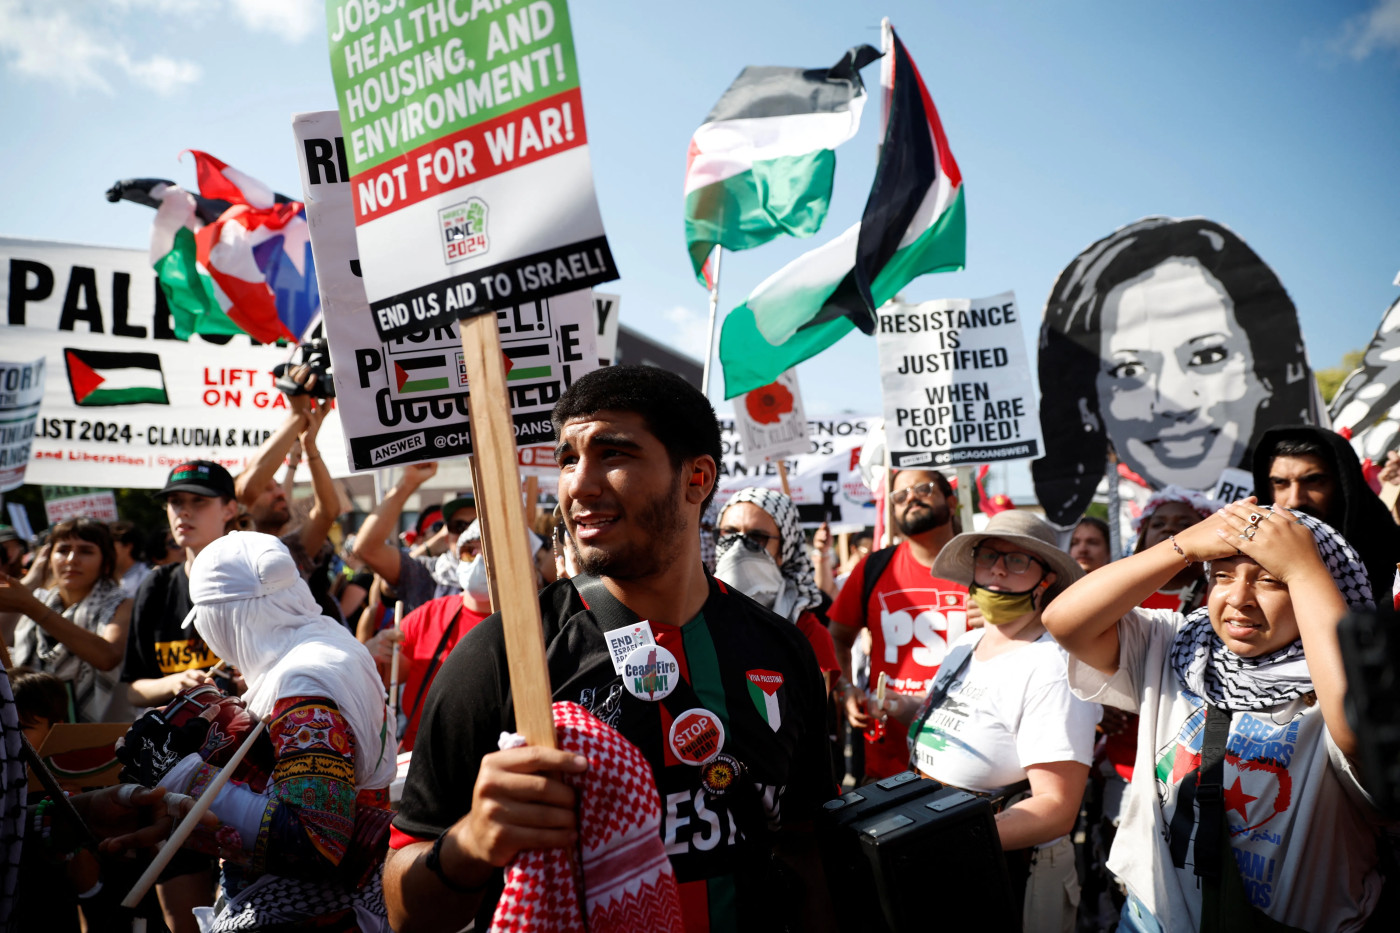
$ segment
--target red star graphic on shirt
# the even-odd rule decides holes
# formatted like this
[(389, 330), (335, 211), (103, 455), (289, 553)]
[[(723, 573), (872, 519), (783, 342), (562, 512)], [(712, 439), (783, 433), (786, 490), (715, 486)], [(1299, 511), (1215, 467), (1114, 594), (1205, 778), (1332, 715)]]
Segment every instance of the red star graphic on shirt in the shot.
[(1248, 819), (1246, 811), (1247, 804), (1259, 798), (1249, 795), (1242, 790), (1240, 778), (1238, 774), (1233, 785), (1224, 791), (1224, 797), (1227, 811), (1234, 811), (1238, 813), (1243, 821)]

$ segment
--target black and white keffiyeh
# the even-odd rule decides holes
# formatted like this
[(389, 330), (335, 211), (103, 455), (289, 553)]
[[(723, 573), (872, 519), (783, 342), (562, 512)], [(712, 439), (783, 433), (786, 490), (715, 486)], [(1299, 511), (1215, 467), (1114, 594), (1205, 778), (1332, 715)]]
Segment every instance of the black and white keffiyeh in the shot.
[[(1208, 607), (1202, 607), (1184, 618), (1173, 643), (1171, 665), (1184, 687), (1218, 707), (1233, 711), (1258, 711), (1287, 703), (1314, 690), (1300, 639), (1265, 656), (1243, 658), (1227, 648), (1211, 626)], [(1315, 517), (1276, 507), (1273, 512), (1299, 522), (1310, 530), (1324, 563), (1350, 609), (1375, 609), (1367, 571), (1356, 551), (1335, 529)]]
[[(790, 497), (777, 490), (760, 487), (746, 487), (733, 494), (721, 510), (717, 526), (722, 526), (724, 512), (736, 503), (749, 502), (766, 512), (777, 524), (781, 537), (780, 555), (782, 560), (779, 570), (787, 585), (787, 593), (780, 596), (774, 610), (795, 622), (803, 611), (817, 607), (821, 602), (821, 595), (814, 578), (814, 568), (806, 550), (806, 542), (799, 523), (797, 508)], [(717, 561), (727, 547), (720, 543), (715, 556)]]

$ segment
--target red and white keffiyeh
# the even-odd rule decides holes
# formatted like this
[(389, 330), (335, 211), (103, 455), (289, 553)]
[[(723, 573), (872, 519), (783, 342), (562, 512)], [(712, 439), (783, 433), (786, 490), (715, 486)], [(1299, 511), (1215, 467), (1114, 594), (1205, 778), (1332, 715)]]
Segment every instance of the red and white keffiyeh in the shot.
[(504, 890), (493, 916), (492, 933), (547, 931), (568, 933), (621, 933), (643, 929), (651, 933), (683, 933), (678, 886), (660, 837), (661, 806), (651, 769), (639, 749), (576, 703), (561, 702), (552, 705), (557, 737), (561, 749), (586, 756), (591, 765), (584, 774), (564, 778), (578, 791), (579, 842), (577, 849), (524, 850), (507, 870)]

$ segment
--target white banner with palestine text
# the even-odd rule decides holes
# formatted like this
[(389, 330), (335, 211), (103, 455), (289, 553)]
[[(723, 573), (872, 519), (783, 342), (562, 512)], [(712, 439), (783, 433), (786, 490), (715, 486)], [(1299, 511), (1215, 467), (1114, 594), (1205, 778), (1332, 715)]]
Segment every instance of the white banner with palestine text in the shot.
[[(337, 111), (296, 114), (293, 123), (311, 238), (348, 459), (355, 471), (464, 456), (471, 452), (468, 424), (468, 392), (461, 341), (455, 317), (425, 332), (388, 340), (381, 339), (370, 314), (353, 222), (352, 188), (345, 175), (344, 144)], [(549, 411), (572, 380), (597, 367), (596, 329), (592, 293), (584, 290), (497, 311), (498, 328), (508, 367), (507, 380), (518, 448), (554, 440)]]
[(1019, 314), (1013, 292), (982, 299), (943, 299), (912, 305), (893, 300), (880, 309), (877, 342), (880, 362), (882, 397), (891, 461), (895, 469), (923, 466), (932, 468), (1038, 458), (1043, 452), (1040, 417)]
[[(853, 532), (874, 525), (876, 512), (870, 491), (862, 480), (859, 463), (861, 451), (879, 417), (843, 415), (829, 418), (813, 417), (808, 419), (808, 452), (784, 460), (787, 466), (789, 486), (803, 528), (815, 528), (826, 520), (835, 533)], [(722, 456), (716, 501), (722, 506), (733, 493), (749, 485), (781, 489), (777, 461), (768, 461), (753, 469), (746, 465), (742, 442), (733, 420), (721, 418)]]
[[(7, 311), (0, 323), (0, 344), (11, 359), (45, 358), (46, 378), (27, 481), (36, 484), (159, 489), (173, 466), (195, 458), (216, 461), (237, 475), (288, 413), (286, 397), (275, 388), (271, 368), (289, 357), (289, 349), (255, 344), (247, 337), (177, 339), (145, 249), (123, 249), (0, 237), (0, 303)], [(339, 446), (339, 418), (331, 411), (318, 435), (327, 467), (335, 477), (349, 474)]]

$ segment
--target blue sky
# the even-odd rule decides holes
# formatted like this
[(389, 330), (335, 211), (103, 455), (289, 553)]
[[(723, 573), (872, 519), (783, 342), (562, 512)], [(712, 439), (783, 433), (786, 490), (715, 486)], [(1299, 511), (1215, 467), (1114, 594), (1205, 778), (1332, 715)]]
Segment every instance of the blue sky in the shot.
[[(589, 0), (571, 4), (599, 199), (619, 269), (623, 322), (696, 356), (703, 354), (706, 295), (689, 274), (682, 232), (681, 189), (688, 138), (717, 98), (746, 64), (828, 66), (851, 44), (878, 43), (879, 17), (889, 15), (930, 87), (966, 180), (969, 224), (968, 270), (920, 279), (905, 291), (910, 300), (1016, 293), (1032, 338), (1053, 280), (1081, 249), (1117, 227), (1149, 214), (1208, 217), (1231, 226), (1274, 268), (1297, 304), (1313, 365), (1334, 366), (1346, 350), (1364, 346), (1397, 291), (1400, 249), (1400, 0), (1329, 2), (948, 3), (925, 0), (871, 4), (814, 0), (714, 0), (705, 4)], [(294, 197), (300, 193), (289, 115), (334, 107), (320, 1), (309, 0), (0, 0), (0, 234), (145, 248), (153, 213), (131, 204), (108, 205), (102, 194), (119, 177), (158, 176), (193, 185), (193, 160), (176, 161), (183, 148), (202, 148)], [(875, 342), (855, 334), (800, 370), (807, 409), (815, 413), (879, 410)], [(859, 135), (839, 150), (835, 196), (820, 242), (857, 221), (873, 174), (878, 121), (873, 107)], [(814, 242), (785, 241), (724, 258), (721, 304), (726, 309)], [(876, 65), (864, 73), (875, 88)]]

